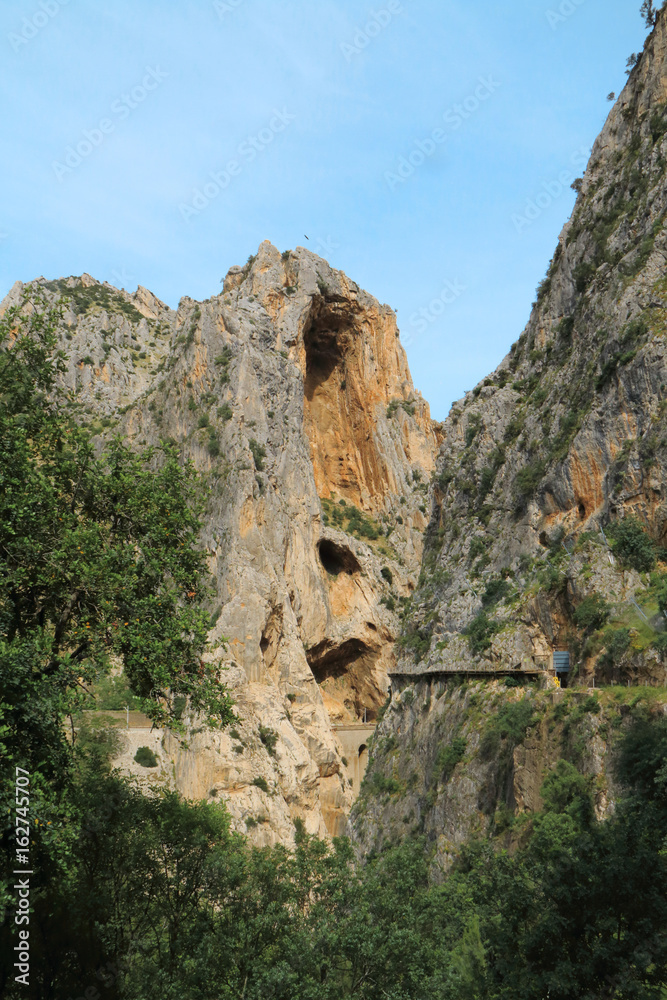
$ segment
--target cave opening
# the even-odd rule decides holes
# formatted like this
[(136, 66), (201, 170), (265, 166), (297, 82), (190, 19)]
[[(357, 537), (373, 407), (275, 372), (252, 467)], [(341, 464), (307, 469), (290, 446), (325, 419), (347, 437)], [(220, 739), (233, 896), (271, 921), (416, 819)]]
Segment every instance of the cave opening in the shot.
[(347, 548), (328, 539), (324, 539), (319, 542), (318, 549), (320, 561), (327, 573), (333, 576), (337, 576), (343, 573), (351, 575), (360, 571), (360, 566), (354, 554)]
[(320, 386), (328, 382), (337, 368), (344, 369), (345, 357), (349, 342), (346, 319), (342, 311), (331, 305), (316, 309), (304, 334), (304, 343), (306, 358), (305, 394), (308, 400), (312, 401)]
[(306, 656), (313, 675), (326, 697), (344, 707), (351, 717), (357, 721), (374, 721), (384, 700), (384, 693), (377, 690), (373, 680), (373, 667), (378, 655), (377, 651), (358, 638), (352, 638), (336, 645), (329, 640), (325, 640), (308, 650)]

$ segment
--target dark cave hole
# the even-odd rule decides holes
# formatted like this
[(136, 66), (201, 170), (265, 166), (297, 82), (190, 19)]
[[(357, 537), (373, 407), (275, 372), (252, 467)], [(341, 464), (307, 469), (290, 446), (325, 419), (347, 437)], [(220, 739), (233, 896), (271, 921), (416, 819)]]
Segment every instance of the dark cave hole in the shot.
[(326, 572), (334, 576), (338, 576), (341, 572), (350, 575), (360, 571), (360, 566), (354, 554), (347, 548), (327, 539), (324, 539), (319, 542), (318, 548), (320, 560)]

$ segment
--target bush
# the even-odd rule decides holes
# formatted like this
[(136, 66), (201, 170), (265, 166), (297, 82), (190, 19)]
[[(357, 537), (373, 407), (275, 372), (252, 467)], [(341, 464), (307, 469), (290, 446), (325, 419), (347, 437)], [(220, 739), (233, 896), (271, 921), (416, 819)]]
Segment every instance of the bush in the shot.
[(591, 783), (589, 778), (583, 775), (570, 763), (561, 759), (547, 776), (541, 788), (541, 793), (544, 804), (544, 811), (559, 814), (567, 814), (580, 821), (582, 825), (586, 825), (593, 819), (593, 809), (591, 795)]
[(201, 415), (198, 421), (198, 425), (199, 429), (208, 427), (209, 423), (209, 417), (206, 415)]
[(609, 617), (610, 609), (605, 599), (600, 594), (592, 594), (584, 599), (575, 611), (573, 615), (573, 619), (576, 625), (581, 628), (587, 630), (595, 630), (602, 627)]
[(207, 449), (209, 454), (213, 457), (219, 456), (220, 452), (220, 447), (219, 440), (217, 436), (214, 431), (211, 431), (209, 437), (207, 444)]
[(606, 649), (606, 653), (602, 660), (610, 665), (616, 663), (624, 654), (630, 645), (631, 637), (629, 629), (625, 628), (615, 630), (609, 630), (605, 635)]
[(485, 608), (494, 606), (505, 598), (511, 589), (509, 582), (506, 580), (491, 580), (487, 586), (482, 598), (482, 604)]
[(254, 438), (249, 440), (249, 447), (253, 456), (255, 467), (257, 471), (264, 471), (264, 459), (266, 456), (266, 451), (263, 445), (260, 445)]
[(391, 571), (388, 567), (384, 566), (381, 571), (381, 576), (390, 586), (393, 582), (393, 575)]
[(667, 633), (664, 633), (657, 636), (653, 643), (655, 649), (662, 654), (667, 652)]
[(278, 739), (278, 733), (271, 728), (260, 725), (259, 728), (259, 735), (261, 741), (271, 756), (275, 756), (275, 750)]
[(436, 758), (436, 770), (440, 775), (443, 782), (447, 783), (451, 778), (457, 764), (462, 760), (466, 753), (467, 743), (466, 739), (462, 737), (455, 737), (450, 743), (445, 746), (440, 748)]
[(478, 414), (474, 414), (469, 418), (465, 434), (465, 446), (469, 448), (480, 431), (482, 427), (482, 417)]
[(497, 633), (501, 627), (499, 623), (489, 619), (486, 613), (482, 611), (476, 617), (462, 632), (468, 639), (471, 651), (475, 654), (480, 654), (487, 650), (491, 645), (493, 635)]
[(368, 787), (371, 794), (382, 795), (382, 794), (393, 795), (401, 790), (401, 784), (397, 779), (392, 776), (386, 776), (375, 770), (368, 781)]
[(218, 418), (226, 422), (232, 418), (233, 412), (230, 406), (226, 403), (221, 406), (217, 408), (217, 414)]
[(518, 472), (514, 481), (515, 498), (518, 507), (522, 508), (526, 503), (534, 494), (544, 475), (546, 466), (543, 460), (535, 460), (527, 465)]
[(133, 761), (146, 768), (156, 768), (158, 764), (157, 758), (154, 752), (148, 747), (144, 746), (138, 748)]
[(267, 782), (265, 778), (261, 776), (258, 776), (253, 779), (252, 785), (259, 788), (266, 793), (269, 794), (270, 790)]
[(622, 562), (639, 572), (649, 572), (655, 567), (657, 555), (655, 544), (637, 519), (629, 516), (620, 521), (616, 522), (607, 530), (612, 542), (612, 548)]
[(525, 738), (527, 731), (535, 722), (534, 704), (530, 699), (525, 698), (521, 701), (504, 704), (495, 717), (490, 721), (482, 738), (480, 752), (483, 758), (488, 760), (500, 754), (506, 759), (512, 754), (516, 746), (520, 745)]

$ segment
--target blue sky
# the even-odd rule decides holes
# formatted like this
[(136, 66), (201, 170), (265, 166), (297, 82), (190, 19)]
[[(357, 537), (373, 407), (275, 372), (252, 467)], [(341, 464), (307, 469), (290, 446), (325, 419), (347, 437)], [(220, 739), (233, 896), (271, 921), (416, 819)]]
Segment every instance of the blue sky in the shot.
[[(243, 262), (266, 237), (283, 250), (304, 244), (396, 309), (414, 380), (441, 420), (453, 402), (498, 364), (527, 321), (536, 285), (544, 274), (575, 196), (559, 175), (577, 176), (610, 108), (605, 96), (624, 87), (626, 56), (642, 46), (645, 34), (637, 0), (514, 0), (509, 4), (480, 0), (361, 0), (40, 0), (3, 0), (0, 16), (0, 72), (4, 149), (0, 167), (0, 297), (18, 280), (87, 273), (133, 291), (139, 282), (174, 307), (183, 294), (202, 299), (216, 293), (229, 266)], [(528, 226), (521, 223), (527, 204), (541, 194), (542, 210)]]

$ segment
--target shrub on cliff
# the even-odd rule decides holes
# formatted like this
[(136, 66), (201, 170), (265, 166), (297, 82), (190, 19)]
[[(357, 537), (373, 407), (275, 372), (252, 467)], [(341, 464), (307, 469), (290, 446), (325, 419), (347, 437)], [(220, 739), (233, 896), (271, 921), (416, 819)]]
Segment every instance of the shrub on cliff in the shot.
[(598, 594), (592, 594), (585, 598), (573, 613), (573, 619), (576, 625), (585, 630), (595, 630), (601, 628), (609, 618), (610, 610), (609, 606), (604, 598)]
[(493, 636), (500, 630), (501, 626), (498, 622), (491, 620), (488, 616), (485, 611), (481, 611), (463, 631), (463, 633), (468, 639), (471, 651), (475, 654), (480, 655), (488, 649), (491, 645)]
[(655, 567), (657, 556), (657, 550), (655, 544), (639, 521), (635, 517), (629, 516), (609, 526), (608, 533), (612, 541), (612, 547), (615, 553), (624, 564), (640, 572), (649, 572)]

